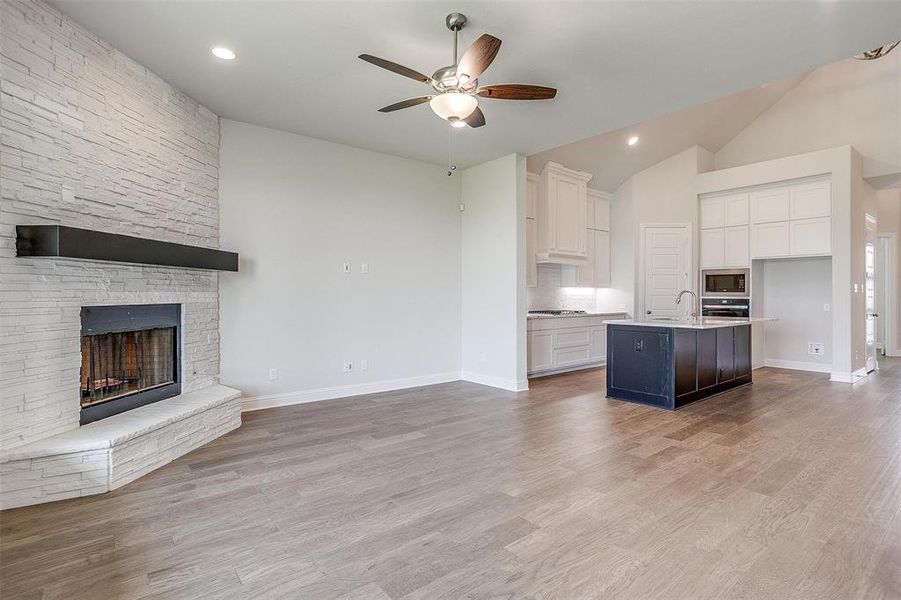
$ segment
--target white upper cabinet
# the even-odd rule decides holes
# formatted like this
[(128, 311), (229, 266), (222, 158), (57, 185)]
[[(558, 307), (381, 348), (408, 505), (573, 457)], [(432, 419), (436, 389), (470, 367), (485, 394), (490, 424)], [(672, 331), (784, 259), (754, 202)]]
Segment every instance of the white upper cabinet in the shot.
[(587, 257), (587, 183), (591, 178), (590, 174), (570, 169), (549, 161), (542, 170), (539, 181), (538, 208), (536, 217), (538, 228), (538, 262), (557, 262), (565, 264), (582, 264)]
[(725, 233), (724, 228), (720, 227), (712, 229), (701, 229), (701, 268), (718, 268), (725, 265)]
[(831, 216), (831, 181), (820, 181), (811, 183), (795, 185), (790, 188), (790, 216), (791, 220)]
[(741, 225), (724, 228), (724, 267), (746, 267), (750, 265), (750, 261), (749, 238), (750, 234), (748, 225)]
[(705, 229), (720, 228), (724, 226), (724, 204), (723, 197), (714, 197), (701, 199), (700, 204), (700, 225), (701, 229)]
[(727, 227), (742, 225), (747, 225), (749, 222), (749, 194), (738, 194), (723, 197), (723, 206), (724, 220), (723, 225)]
[(537, 211), (539, 190), (539, 176), (532, 173), (527, 173), (526, 198), (526, 218), (535, 219), (537, 215)]
[(594, 213), (594, 217), (589, 219), (589, 228), (605, 231), (610, 231), (610, 195), (593, 189), (588, 189), (589, 208), (593, 205)]
[(772, 258), (790, 256), (790, 246), (789, 221), (766, 223), (755, 224), (751, 226), (750, 237), (750, 250), (752, 258)]
[(597, 229), (597, 203), (598, 199), (596, 194), (592, 192), (595, 190), (588, 189), (587, 192), (586, 202), (587, 202), (586, 209), (587, 221), (586, 226), (590, 229)]
[(822, 255), (831, 253), (831, 217), (819, 217), (817, 218), (790, 221), (790, 254), (794, 256), (799, 255)]
[(790, 215), (790, 189), (787, 187), (781, 187), (751, 192), (749, 199), (750, 207), (750, 219), (751, 223), (761, 223), (783, 221), (788, 220)]
[(611, 261), (610, 232), (598, 230), (594, 232), (595, 251), (594, 264), (594, 285), (597, 287), (609, 287), (611, 284)]

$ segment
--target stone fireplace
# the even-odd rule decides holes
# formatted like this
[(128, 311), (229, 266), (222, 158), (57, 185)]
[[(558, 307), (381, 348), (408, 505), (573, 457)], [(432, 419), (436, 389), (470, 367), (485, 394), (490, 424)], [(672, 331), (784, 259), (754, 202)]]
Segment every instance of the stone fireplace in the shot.
[[(0, 509), (104, 492), (120, 486), (241, 425), (239, 392), (219, 385), (219, 273), (212, 270), (54, 258), (24, 258), (16, 255), (16, 225), (56, 224), (206, 248), (219, 248), (219, 117), (42, 0), (6, 0), (0, 4), (0, 55), (3, 90), (0, 126), (4, 133), (0, 182)], [(84, 308), (153, 306), (179, 307), (173, 375), (137, 356), (138, 348), (164, 350), (170, 338), (164, 333), (115, 335), (84, 341)], [(84, 415), (129, 402), (141, 392), (174, 391), (178, 394), (87, 422)]]

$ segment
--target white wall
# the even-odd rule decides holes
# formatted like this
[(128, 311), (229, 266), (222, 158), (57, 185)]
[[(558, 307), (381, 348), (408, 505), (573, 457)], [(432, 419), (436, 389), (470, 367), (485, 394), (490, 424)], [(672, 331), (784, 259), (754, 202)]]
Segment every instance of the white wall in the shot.
[[(901, 355), (901, 189), (876, 190), (877, 215), (878, 219), (877, 226), (879, 235), (894, 234), (895, 245), (895, 251), (892, 262), (895, 280), (894, 298), (889, 301), (893, 304), (894, 316), (894, 322), (891, 327), (892, 331), (887, 331), (887, 354)], [(877, 272), (877, 282), (884, 281)]]
[(525, 157), (518, 155), (509, 155), (463, 171), (461, 201), (466, 206), (462, 216), (462, 373), (464, 379), (513, 390), (527, 389), (525, 318), (526, 304), (525, 281)]
[[(824, 310), (824, 305), (832, 303), (832, 265), (829, 257), (760, 261), (760, 274), (754, 282), (755, 288), (762, 287), (754, 297), (761, 298), (763, 306), (757, 307), (766, 315), (778, 315), (779, 321), (765, 324), (764, 359), (768, 366), (792, 368), (797, 367), (830, 372), (832, 363), (832, 338), (831, 313)], [(820, 356), (808, 355), (808, 342), (820, 342), (824, 344), (824, 354)]]
[[(696, 182), (698, 173), (708, 170), (713, 166), (713, 154), (699, 146), (693, 146), (633, 176), (614, 192), (611, 207), (612, 287), (620, 292), (629, 306), (629, 312), (633, 314), (638, 305), (639, 282), (635, 279), (639, 270), (640, 248), (640, 224), (645, 223), (691, 223), (693, 233), (693, 258), (690, 273), (697, 273), (698, 257), (698, 207)], [(697, 280), (693, 278), (691, 288), (697, 291)]]
[[(449, 178), (442, 167), (237, 122), (221, 120), (220, 177), (221, 245), (241, 253), (240, 272), (221, 278), (221, 381), (252, 397), (250, 406), (268, 406), (457, 379), (460, 371), (460, 247), (459, 178)], [(353, 361), (353, 373), (342, 373), (342, 361)], [(341, 272), (345, 260), (353, 265), (351, 274)], [(278, 380), (269, 380), (269, 368), (278, 369)], [(363, 261), (369, 263), (369, 274), (360, 274)], [(361, 371), (361, 360), (369, 361), (369, 370)]]
[(721, 169), (838, 146), (852, 145), (864, 156), (863, 177), (901, 181), (901, 118), (901, 52), (896, 50), (884, 58), (873, 61), (846, 60), (824, 66), (811, 73), (716, 153), (716, 168)]

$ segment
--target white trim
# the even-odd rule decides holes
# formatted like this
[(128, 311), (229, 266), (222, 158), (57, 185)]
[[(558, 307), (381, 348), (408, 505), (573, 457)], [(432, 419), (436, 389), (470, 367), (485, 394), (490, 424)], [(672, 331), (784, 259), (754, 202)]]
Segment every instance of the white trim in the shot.
[(596, 362), (583, 364), (574, 366), (530, 372), (527, 376), (531, 379), (577, 371), (592, 369), (601, 368), (606, 366), (606, 360)]
[(515, 392), (528, 391), (528, 380), (520, 381), (475, 373), (469, 372), (461, 372), (460, 379), (470, 382), (511, 391)]
[(693, 223), (640, 223), (639, 228), (639, 245), (638, 254), (639, 260), (637, 297), (634, 304), (637, 308), (636, 312), (637, 318), (643, 317), (646, 311), (644, 294), (645, 282), (645, 241), (647, 228), (664, 228), (683, 229), (687, 233), (688, 241), (689, 264), (687, 270), (689, 285), (688, 289), (700, 295), (695, 285), (694, 275), (699, 272), (695, 260), (695, 253), (693, 235)]
[(830, 364), (812, 362), (784, 360), (780, 359), (764, 358), (764, 366), (785, 369), (807, 371), (811, 372), (832, 373)]
[(305, 390), (253, 397), (245, 397), (242, 402), (242, 412), (246, 412), (268, 408), (313, 402), (384, 392), (457, 381), (461, 379), (460, 372), (447, 372), (406, 378)]
[(865, 367), (850, 373), (844, 372), (831, 372), (830, 381), (842, 383), (855, 383), (865, 378), (868, 374)]

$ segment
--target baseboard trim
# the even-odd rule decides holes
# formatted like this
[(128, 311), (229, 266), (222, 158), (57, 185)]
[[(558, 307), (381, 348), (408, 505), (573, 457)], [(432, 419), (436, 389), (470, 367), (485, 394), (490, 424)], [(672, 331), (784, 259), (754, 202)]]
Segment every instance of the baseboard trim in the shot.
[(516, 380), (508, 379), (487, 375), (469, 372), (462, 372), (459, 378), (465, 381), (516, 392), (524, 391), (528, 390), (528, 380)]
[(766, 358), (764, 362), (764, 366), (769, 367), (812, 372), (831, 373), (831, 364), (818, 363), (801, 361), (791, 361), (787, 360)]
[(830, 381), (842, 383), (855, 383), (865, 378), (868, 374), (865, 368), (862, 368), (852, 372), (831, 372), (830, 377)]
[(555, 375), (578, 371), (584, 370), (601, 368), (606, 366), (606, 360), (598, 362), (561, 368), (557, 369), (552, 369), (532, 372), (528, 374), (528, 378), (539, 378), (547, 376)]
[(252, 397), (244, 397), (242, 404), (242, 412), (246, 412), (269, 408), (321, 401), (385, 392), (456, 381), (461, 380), (460, 372), (446, 372), (406, 378), (379, 381), (290, 392)]

